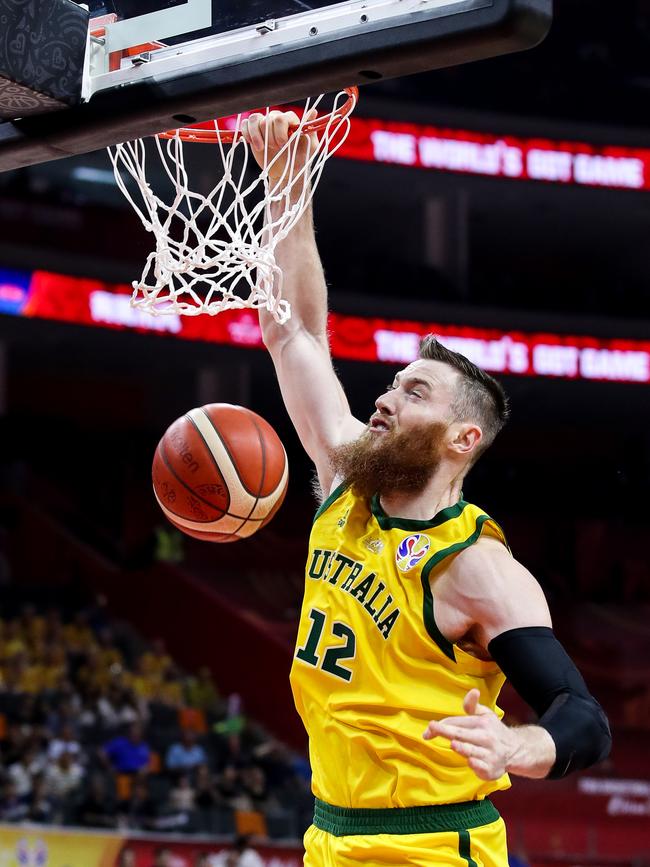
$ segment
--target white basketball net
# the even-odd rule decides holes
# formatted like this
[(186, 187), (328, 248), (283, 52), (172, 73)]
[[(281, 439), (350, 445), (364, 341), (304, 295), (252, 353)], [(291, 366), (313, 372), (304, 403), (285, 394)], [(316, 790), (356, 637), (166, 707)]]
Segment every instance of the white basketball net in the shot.
[[(190, 190), (182, 140), (179, 134), (167, 139), (154, 138), (159, 159), (174, 191), (169, 202), (163, 201), (152, 189), (146, 175), (147, 147), (142, 139), (108, 148), (117, 183), (147, 229), (155, 235), (156, 247), (149, 255), (140, 281), (134, 281), (131, 304), (152, 314), (213, 315), (229, 309), (266, 308), (280, 324), (290, 318), (290, 304), (282, 298), (282, 273), (275, 260), (276, 246), (288, 235), (311, 201), (326, 162), (342, 145), (350, 129), (350, 112), (336, 113), (350, 96), (344, 90), (336, 96), (334, 110), (318, 133), (318, 144), (309, 151), (304, 164), (295, 164), (301, 136), (309, 142), (303, 131), (309, 109), (317, 108), (324, 96), (307, 101), (300, 123), (283, 149), (260, 171), (241, 133), (242, 114), (234, 122), (233, 143), (226, 143), (215, 121), (216, 143), (212, 145), (221, 178), (207, 195)], [(270, 174), (281, 159), (285, 162), (280, 180), (270, 181)], [(128, 177), (135, 179), (140, 195), (129, 189)], [(268, 136), (264, 148), (268, 154)]]

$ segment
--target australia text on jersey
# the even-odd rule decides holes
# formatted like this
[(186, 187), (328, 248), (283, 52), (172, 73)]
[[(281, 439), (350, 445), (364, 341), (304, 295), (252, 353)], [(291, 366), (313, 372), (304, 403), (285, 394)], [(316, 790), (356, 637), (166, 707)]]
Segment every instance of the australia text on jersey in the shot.
[[(317, 548), (313, 551), (307, 574), (311, 579), (324, 581), (353, 596), (362, 606), (372, 619), (383, 638), (388, 639), (391, 631), (400, 614), (399, 608), (392, 606), (393, 600), (385, 585), (373, 571), (362, 576), (363, 565), (338, 551)], [(361, 579), (355, 584), (357, 578)]]

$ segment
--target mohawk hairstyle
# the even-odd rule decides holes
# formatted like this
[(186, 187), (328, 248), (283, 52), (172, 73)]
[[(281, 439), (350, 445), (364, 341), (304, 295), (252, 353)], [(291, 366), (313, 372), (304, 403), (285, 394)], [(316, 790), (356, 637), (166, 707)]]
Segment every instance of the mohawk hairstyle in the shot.
[(442, 362), (454, 368), (460, 375), (456, 396), (451, 407), (457, 421), (470, 421), (479, 424), (483, 433), (483, 440), (472, 461), (473, 465), (494, 440), (507, 421), (510, 413), (507, 397), (503, 388), (495, 379), (464, 356), (447, 348), (440, 343), (435, 335), (429, 334), (421, 340), (418, 358)]

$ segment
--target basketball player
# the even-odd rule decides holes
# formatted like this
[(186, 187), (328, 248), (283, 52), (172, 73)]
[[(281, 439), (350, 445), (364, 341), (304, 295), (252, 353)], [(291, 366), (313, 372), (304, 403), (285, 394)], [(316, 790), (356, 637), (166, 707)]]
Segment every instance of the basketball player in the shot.
[[(285, 403), (305, 450), (315, 463), (324, 500), (316, 515), (310, 540), (304, 599), (291, 678), (296, 705), (309, 734), (315, 805), (314, 821), (305, 838), (307, 867), (414, 865), (507, 867), (505, 827), (488, 794), (509, 787), (509, 773), (531, 778), (560, 777), (606, 758), (611, 741), (607, 719), (553, 633), (545, 596), (535, 578), (510, 553), (500, 526), (479, 508), (462, 500), (463, 478), (497, 436), (509, 414), (502, 386), (463, 356), (445, 349), (432, 335), (423, 340), (419, 358), (397, 373), (377, 402), (368, 424), (354, 418), (333, 368), (328, 345), (326, 287), (309, 210), (278, 248), (278, 262), (284, 274), (284, 295), (293, 307), (290, 323), (278, 327), (267, 313), (260, 314), (264, 339), (274, 363)], [(296, 115), (276, 112), (249, 118), (246, 134), (259, 165), (264, 163), (264, 133), (269, 125), (269, 160), (286, 141)], [(537, 725), (507, 727), (496, 704), (505, 676), (539, 717)], [(304, 136), (295, 166), (300, 165), (313, 141)], [(283, 183), (278, 163), (270, 183)]]

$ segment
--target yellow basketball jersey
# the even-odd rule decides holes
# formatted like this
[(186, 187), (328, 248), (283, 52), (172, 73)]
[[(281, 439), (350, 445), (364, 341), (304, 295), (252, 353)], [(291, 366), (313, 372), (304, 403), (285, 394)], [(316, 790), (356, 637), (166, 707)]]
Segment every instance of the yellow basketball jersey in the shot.
[(478, 660), (446, 640), (436, 626), (429, 574), (447, 559), (488, 533), (506, 544), (501, 528), (480, 509), (462, 500), (426, 522), (387, 517), (376, 496), (371, 502), (356, 496), (350, 489), (340, 485), (317, 511), (310, 540), (305, 591), (291, 678), (295, 703), (309, 735), (314, 795), (329, 804), (355, 808), (409, 807), (474, 800), (509, 786), (508, 776), (489, 782), (481, 781), (441, 737), (427, 742), (421, 738), (429, 720), (463, 713), (462, 700), (469, 689), (479, 687), (482, 703), (502, 715), (495, 703), (505, 678), (495, 663)]

